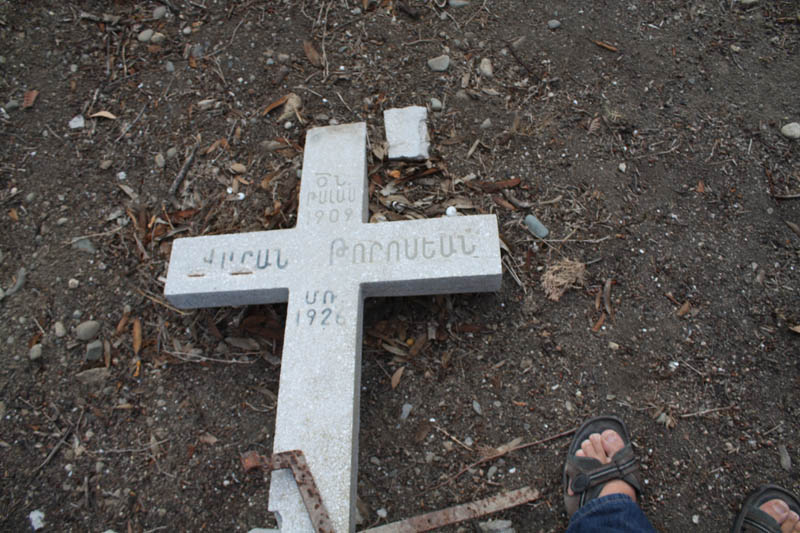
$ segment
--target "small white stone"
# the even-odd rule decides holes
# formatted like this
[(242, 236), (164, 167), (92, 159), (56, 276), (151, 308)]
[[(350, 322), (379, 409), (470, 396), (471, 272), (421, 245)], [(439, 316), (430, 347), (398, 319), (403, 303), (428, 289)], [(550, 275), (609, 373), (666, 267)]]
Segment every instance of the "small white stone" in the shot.
[(82, 115), (78, 115), (74, 117), (69, 121), (69, 125), (70, 129), (80, 129), (84, 127), (85, 125), (85, 121), (83, 116)]
[(479, 65), (479, 70), (482, 76), (489, 78), (493, 77), (493, 66), (489, 58), (483, 58)]
[(159, 44), (165, 41), (166, 37), (163, 33), (157, 32), (152, 35), (152, 36), (150, 40), (151, 43), (155, 44)]
[(63, 323), (64, 322), (58, 321), (54, 324), (54, 332), (56, 337), (60, 338), (65, 336), (67, 332), (66, 328)]
[(145, 29), (139, 33), (137, 38), (141, 42), (145, 43), (150, 42), (151, 39), (154, 33), (155, 32), (151, 29)]
[(457, 216), (458, 212), (455, 206), (448, 206), (445, 212), (446, 216), (452, 217), (453, 216)]
[(430, 104), (432, 112), (433, 111), (441, 111), (443, 108), (443, 103), (437, 98), (434, 97), (430, 99)]
[(68, 280), (68, 288), (73, 289), (79, 288), (78, 287), (80, 283), (77, 279), (73, 278), (72, 278)]
[(785, 125), (781, 128), (781, 133), (788, 138), (795, 139), (800, 139), (800, 123), (793, 122)]
[(429, 68), (435, 72), (443, 72), (449, 69), (450, 64), (450, 60), (449, 56), (445, 55), (441, 55), (434, 58), (429, 59), (427, 63)]
[(386, 509), (385, 508), (381, 508), (377, 510), (376, 513), (380, 518), (386, 518), (388, 515), (388, 513)]
[(153, 11), (153, 19), (158, 20), (162, 18), (166, 15), (166, 10), (167, 10), (166, 6), (157, 6)]
[(619, 164), (618, 168), (620, 172), (625, 173), (627, 169), (627, 166), (625, 162), (623, 162)]

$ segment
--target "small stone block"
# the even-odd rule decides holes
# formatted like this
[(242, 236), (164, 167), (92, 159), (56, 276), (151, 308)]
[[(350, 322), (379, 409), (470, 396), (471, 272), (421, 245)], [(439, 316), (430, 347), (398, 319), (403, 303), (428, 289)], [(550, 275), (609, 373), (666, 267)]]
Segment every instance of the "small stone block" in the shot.
[(413, 106), (409, 107), (384, 110), (385, 127), (389, 148), (388, 158), (393, 159), (424, 160), (428, 158), (429, 152), (430, 139), (427, 127), (427, 108), (420, 106)]

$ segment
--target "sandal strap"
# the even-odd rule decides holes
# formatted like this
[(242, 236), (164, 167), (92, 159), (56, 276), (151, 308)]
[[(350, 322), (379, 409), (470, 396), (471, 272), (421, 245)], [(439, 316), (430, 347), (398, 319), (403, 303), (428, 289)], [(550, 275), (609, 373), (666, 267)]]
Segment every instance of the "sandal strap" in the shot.
[(749, 531), (768, 533), (780, 533), (781, 531), (779, 524), (767, 513), (757, 508), (754, 508), (749, 510), (743, 521), (743, 526), (747, 527)]
[(637, 475), (639, 470), (638, 461), (629, 443), (614, 455), (609, 464), (602, 464), (595, 460), (577, 457), (571, 458), (576, 464), (578, 471), (571, 480), (570, 488), (576, 495), (580, 493), (582, 500), (586, 493), (591, 492), (594, 488), (604, 485), (610, 481), (619, 479), (629, 483), (640, 494), (642, 490)]

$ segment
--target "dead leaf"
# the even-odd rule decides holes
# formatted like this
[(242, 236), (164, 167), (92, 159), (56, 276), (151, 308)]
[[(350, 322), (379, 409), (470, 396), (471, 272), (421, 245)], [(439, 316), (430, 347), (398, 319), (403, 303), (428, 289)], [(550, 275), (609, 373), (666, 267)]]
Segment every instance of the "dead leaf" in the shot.
[(563, 259), (554, 264), (549, 266), (542, 277), (542, 286), (548, 298), (553, 301), (558, 301), (567, 289), (574, 285), (583, 285), (586, 272), (586, 265), (580, 262), (567, 259)]
[[(275, 101), (268, 105), (262, 113), (262, 116), (265, 116), (272, 111), (286, 102), (289, 96), (288, 94)], [(292, 94), (294, 93), (289, 93)]]
[(511, 441), (501, 446), (496, 449), (496, 454), (498, 455), (505, 454), (518, 445), (523, 441), (522, 437), (517, 437)]
[(116, 120), (117, 118), (115, 115), (107, 111), (99, 111), (90, 115), (90, 118), (104, 118), (112, 120)]
[(678, 317), (682, 317), (688, 313), (691, 309), (691, 305), (689, 301), (687, 299), (687, 301), (683, 303), (679, 309), (677, 310), (676, 314)]
[(800, 325), (796, 325), (789, 328), (792, 331), (796, 333), (800, 334)]
[(24, 93), (22, 107), (23, 109), (32, 107), (34, 104), (39, 94), (39, 90), (29, 90)]
[(19, 220), (18, 212), (17, 212), (16, 208), (11, 208), (9, 211), (9, 216), (16, 222), (20, 221)]
[(311, 64), (316, 67), (323, 67), (323, 61), (321, 56), (312, 42), (308, 40), (304, 40), (303, 47), (306, 55)]
[(588, 130), (588, 134), (592, 134), (596, 133), (599, 129), (601, 125), (601, 119), (599, 116), (592, 119), (589, 123)]
[(511, 188), (515, 187), (521, 183), (521, 179), (517, 177), (502, 181), (492, 182), (477, 182), (478, 187), (485, 192), (495, 192), (502, 189)]
[(699, 180), (695, 190), (696, 190), (697, 193), (704, 193), (706, 190), (704, 183), (702, 180)]
[(592, 328), (592, 331), (596, 333), (600, 330), (604, 323), (606, 317), (606, 313), (604, 312), (603, 312), (600, 317), (597, 321)]
[(409, 357), (416, 357), (428, 343), (428, 337), (427, 332), (416, 337), (409, 351)]
[(199, 441), (205, 444), (212, 445), (218, 442), (219, 439), (207, 432), (202, 434), (198, 437)]
[(283, 121), (295, 117), (301, 122), (303, 122), (303, 120), (299, 113), (303, 106), (301, 98), (296, 93), (289, 93), (286, 98), (282, 112), (278, 119), (279, 121)]
[(391, 385), (392, 389), (396, 389), (404, 372), (405, 368), (405, 366), (398, 368), (394, 373), (391, 378)]
[(387, 343), (382, 343), (382, 348), (396, 356), (403, 357), (408, 357), (408, 353), (406, 351)]
[(133, 321), (133, 348), (135, 355), (138, 355), (141, 349), (142, 341), (142, 327), (141, 322), (139, 318), (135, 318)]
[(244, 164), (236, 162), (238, 163), (232, 163), (230, 166), (230, 171), (236, 174), (241, 174), (247, 172), (247, 168)]

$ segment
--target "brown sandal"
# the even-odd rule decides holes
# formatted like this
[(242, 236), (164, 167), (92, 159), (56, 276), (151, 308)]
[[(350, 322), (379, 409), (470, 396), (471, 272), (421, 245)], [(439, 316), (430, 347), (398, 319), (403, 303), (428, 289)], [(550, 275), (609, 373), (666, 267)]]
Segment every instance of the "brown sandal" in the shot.
[[(597, 498), (607, 482), (618, 479), (626, 482), (634, 488), (638, 497), (643, 492), (639, 480), (639, 466), (633, 451), (629, 434), (624, 422), (615, 416), (606, 415), (588, 419), (576, 432), (569, 448), (563, 474), (563, 486), (565, 506), (570, 517), (580, 508), (592, 499)], [(600, 433), (609, 429), (616, 431), (626, 445), (611, 457), (611, 462), (605, 465), (593, 458), (575, 456), (584, 440), (594, 433)], [(573, 495), (568, 495), (571, 488)]]

